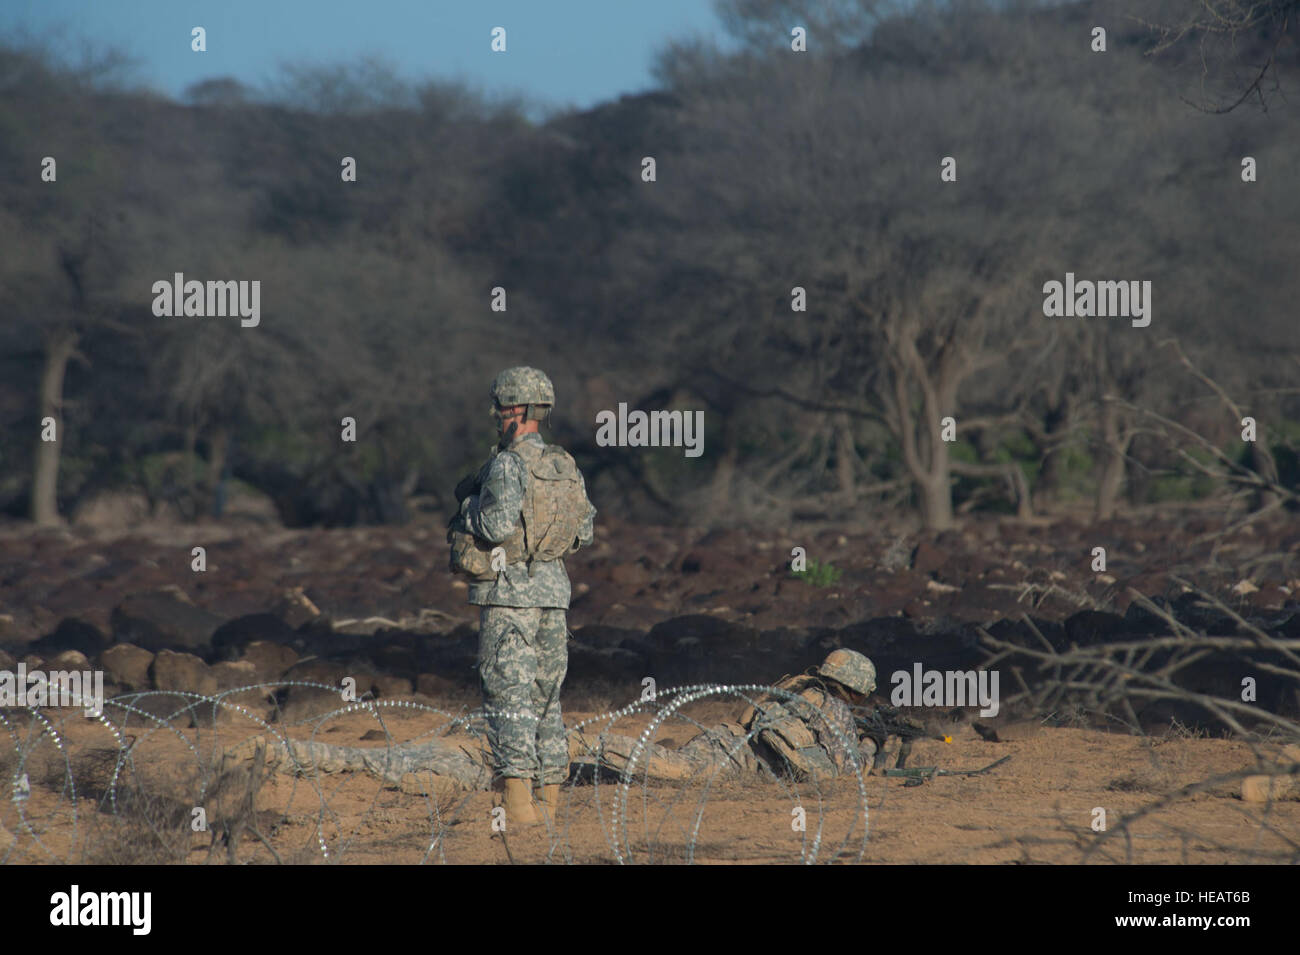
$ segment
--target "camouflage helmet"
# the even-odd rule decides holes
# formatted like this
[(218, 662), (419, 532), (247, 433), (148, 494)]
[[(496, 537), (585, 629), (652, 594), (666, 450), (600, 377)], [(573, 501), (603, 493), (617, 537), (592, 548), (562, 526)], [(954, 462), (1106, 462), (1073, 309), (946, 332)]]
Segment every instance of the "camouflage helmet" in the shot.
[(876, 687), (876, 671), (873, 663), (861, 653), (849, 649), (841, 648), (831, 652), (817, 669), (818, 674), (823, 677), (835, 680), (849, 688), (865, 695), (874, 691)]
[(554, 389), (551, 381), (543, 371), (526, 366), (516, 366), (500, 372), (491, 383), (490, 395), (497, 408), (528, 405), (526, 420), (542, 420), (554, 404)]

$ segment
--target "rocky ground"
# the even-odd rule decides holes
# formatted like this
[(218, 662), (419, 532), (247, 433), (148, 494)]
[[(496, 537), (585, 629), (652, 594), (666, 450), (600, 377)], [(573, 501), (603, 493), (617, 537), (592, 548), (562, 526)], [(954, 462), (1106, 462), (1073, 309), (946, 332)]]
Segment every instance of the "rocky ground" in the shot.
[[(1300, 527), (1295, 520), (1233, 526), (1215, 509), (1155, 509), (1097, 526), (1080, 517), (1026, 524), (1009, 518), (971, 517), (960, 531), (928, 536), (900, 526), (828, 527), (811, 524), (759, 531), (637, 526), (602, 517), (595, 544), (567, 561), (576, 593), (568, 622), (574, 634), (564, 700), (569, 723), (638, 699), (646, 676), (660, 687), (692, 683), (769, 683), (815, 663), (835, 646), (850, 646), (870, 654), (884, 674), (920, 661), (928, 668), (968, 668), (979, 664), (978, 629), (1007, 638), (1033, 626), (1056, 648), (1164, 633), (1164, 624), (1134, 600), (1149, 597), (1200, 632), (1233, 634), (1238, 626), (1180, 580), (1221, 601), (1275, 638), (1300, 638)], [(270, 681), (358, 682), (358, 693), (452, 711), (477, 705), (476, 614), (466, 603), (464, 583), (448, 573), (442, 524), (432, 520), (405, 526), (319, 531), (241, 524), (36, 531), (24, 525), (0, 527), (0, 669), (104, 669), (110, 695), (155, 689), (207, 694)], [(1140, 715), (1147, 739), (1119, 735), (1088, 720), (1050, 720), (998, 776), (935, 780), (903, 789), (901, 780), (871, 778), (869, 797), (886, 811), (873, 824), (868, 860), (1006, 861), (1062, 838), (1043, 858), (1064, 862), (1081, 834), (1058, 829), (1085, 802), (1123, 807), (1213, 772), (1235, 772), (1258, 757), (1245, 743), (1203, 738), (1221, 729), (1154, 705)], [(781, 858), (789, 852), (789, 793), (763, 795), (747, 812), (782, 816), (781, 828), (744, 841), (747, 825), (722, 822), (722, 843), (696, 861)], [(319, 704), (321, 691), (297, 687), (240, 695), (257, 719), (291, 722)], [(934, 759), (951, 765), (984, 765), (1000, 744), (964, 728)], [(951, 833), (914, 844), (906, 813), (939, 798)], [(578, 859), (605, 858), (610, 850), (593, 803), (592, 830), (565, 850)], [(816, 583), (790, 576), (793, 548), (803, 548), (811, 567), (832, 566)], [(419, 826), (418, 794), (390, 793), (385, 799), (414, 799), (413, 817), (391, 806), (394, 832)], [(370, 826), (375, 780), (338, 783), (340, 794), (356, 788)], [(1156, 768), (1154, 741), (1179, 733), (1163, 752), (1176, 754), (1177, 771)], [(1299, 803), (1276, 819), (1294, 849)], [(291, 816), (274, 779), (257, 798)], [(1195, 799), (1236, 799), (1237, 782), (1200, 792)], [(460, 860), (490, 862), (501, 846), (466, 849)], [(490, 794), (466, 795), (461, 812), (486, 811)], [(1294, 713), (1286, 688), (1261, 702)], [(835, 796), (852, 817), (857, 792)], [(204, 548), (206, 570), (195, 570), (193, 548)], [(354, 727), (338, 718), (332, 726), (350, 740)], [(1227, 670), (1209, 666), (1202, 689)], [(198, 731), (188, 717), (177, 722), (177, 733)], [(1105, 570), (1095, 569), (1095, 548), (1105, 548)]]

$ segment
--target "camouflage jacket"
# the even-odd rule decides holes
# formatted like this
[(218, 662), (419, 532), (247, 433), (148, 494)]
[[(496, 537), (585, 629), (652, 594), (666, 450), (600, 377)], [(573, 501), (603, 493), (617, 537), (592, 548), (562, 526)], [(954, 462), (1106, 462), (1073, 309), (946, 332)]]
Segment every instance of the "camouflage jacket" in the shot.
[(768, 747), (769, 758), (775, 756), (778, 770), (788, 763), (801, 773), (831, 776), (852, 772), (853, 763), (850, 757), (850, 747), (857, 749), (858, 766), (864, 771), (870, 769), (876, 748), (870, 739), (861, 739), (849, 707), (826, 689), (819, 679), (811, 676), (786, 677), (774, 686), (797, 695), (798, 701), (769, 698), (760, 699), (758, 708), (750, 707), (740, 718), (746, 730), (755, 729), (757, 739)]
[[(469, 530), (476, 536), (493, 544), (503, 542), (519, 525), (529, 474), (520, 457), (507, 449), (493, 455), (480, 471), (480, 492), (462, 501), (461, 512)], [(510, 564), (492, 580), (469, 582), (469, 603), (481, 606), (534, 607), (568, 609), (571, 595), (571, 585), (562, 559), (550, 561), (534, 561), (530, 569), (526, 563)], [(588, 503), (589, 511), (578, 536), (578, 542), (583, 546), (591, 544), (596, 509)], [(518, 437), (515, 443), (529, 441), (544, 447), (545, 443), (539, 434), (531, 433)]]

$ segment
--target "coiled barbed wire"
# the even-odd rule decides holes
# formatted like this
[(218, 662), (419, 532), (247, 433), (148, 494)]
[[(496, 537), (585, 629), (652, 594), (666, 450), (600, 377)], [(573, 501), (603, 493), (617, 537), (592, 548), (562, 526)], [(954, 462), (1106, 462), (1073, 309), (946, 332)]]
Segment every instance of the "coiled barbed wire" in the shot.
[[(271, 722), (237, 699), (251, 693), (267, 698), (280, 691), (311, 690), (339, 696), (340, 687), (312, 681), (279, 680), (228, 689), (212, 695), (176, 690), (131, 691), (104, 701), (100, 711), (87, 715), (58, 707), (25, 706), (0, 710), (0, 725), (6, 730), (14, 760), (9, 773), (18, 832), (7, 851), (0, 851), (0, 863), (12, 861), (24, 837), (50, 862), (75, 862), (85, 787), (78, 787), (75, 759), (77, 746), (60, 727), (82, 717), (110, 736), (113, 764), (97, 808), (112, 819), (140, 821), (164, 848), (174, 843), (178, 834), (149, 811), (147, 746), (154, 737), (178, 740), (198, 773), (190, 805), (200, 807), (212, 794), (225, 767), (225, 757), (249, 742), (270, 751), (293, 779), (285, 804), (292, 806), (301, 782), (316, 798), (314, 840), (321, 862), (339, 862), (349, 853), (387, 785), (413, 776), (425, 801), (430, 827), (427, 841), (421, 844), (422, 860), (446, 861), (446, 834), (473, 792), (454, 805), (441, 805), (436, 788), (418, 781), (427, 772), (418, 765), (435, 739), (460, 731), (482, 742), (489, 718), (527, 719), (530, 714), (483, 708), (457, 713), (414, 700), (362, 698), (300, 719)], [(641, 714), (652, 714), (618, 780), (608, 818), (601, 794), (602, 776), (598, 765), (591, 777), (595, 814), (616, 862), (629, 864), (636, 857), (628, 827), (630, 790), (649, 742), (668, 720), (679, 720), (703, 730), (707, 728), (680, 711), (691, 703), (715, 699), (743, 701), (754, 707), (761, 695), (797, 705), (806, 701), (778, 687), (759, 684), (709, 684), (666, 688), (645, 699), (589, 717), (567, 727), (570, 738), (592, 726), (603, 726), (596, 738), (600, 748), (619, 720)], [(351, 831), (330, 802), (347, 777), (331, 792), (314, 758), (317, 748), (362, 755), (365, 769), (383, 780)], [(28, 779), (36, 755), (47, 742), (57, 751), (62, 783), (48, 815), (52, 818), (66, 806), (71, 818), (65, 854), (47, 844), (32, 817), (32, 786)], [(372, 718), (385, 735), (383, 747), (335, 747), (318, 739), (332, 721), (359, 712)], [(673, 799), (651, 799), (652, 779), (646, 759), (641, 782), (644, 850), (651, 855), (672, 814)], [(694, 863), (705, 810), (726, 762), (700, 774), (703, 783), (685, 827), (685, 862)], [(550, 845), (545, 860), (573, 861), (572, 835), (576, 817), (573, 781), (562, 788), (567, 809), (562, 827), (546, 816)], [(383, 717), (390, 710), (432, 720), (431, 728), (399, 744)], [(856, 860), (863, 858), (867, 835), (867, 802), (856, 745), (827, 724), (851, 756), (863, 822)], [(799, 858), (806, 863), (817, 862), (827, 821), (819, 791), (816, 826), (804, 831)], [(796, 806), (802, 808), (799, 785), (792, 775), (774, 777)], [(222, 712), (251, 723), (252, 735), (239, 736), (222, 722)], [(730, 746), (728, 761), (760, 731), (759, 724)], [(843, 855), (857, 830), (856, 816), (832, 856)], [(652, 801), (666, 810), (653, 832), (649, 820)], [(16, 726), (15, 713), (25, 713), (30, 724), (25, 733)], [(293, 735), (294, 729), (310, 729), (305, 737)], [(187, 801), (171, 797), (174, 806)]]

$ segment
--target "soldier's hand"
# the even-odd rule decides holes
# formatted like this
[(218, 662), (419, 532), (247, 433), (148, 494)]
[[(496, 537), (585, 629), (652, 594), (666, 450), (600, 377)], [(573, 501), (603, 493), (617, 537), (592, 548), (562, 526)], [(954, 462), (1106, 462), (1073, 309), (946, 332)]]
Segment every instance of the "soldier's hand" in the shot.
[(459, 481), (455, 488), (454, 495), (455, 499), (460, 502), (478, 492), (477, 477), (477, 472), (466, 476)]

